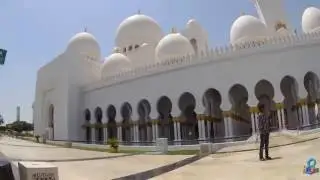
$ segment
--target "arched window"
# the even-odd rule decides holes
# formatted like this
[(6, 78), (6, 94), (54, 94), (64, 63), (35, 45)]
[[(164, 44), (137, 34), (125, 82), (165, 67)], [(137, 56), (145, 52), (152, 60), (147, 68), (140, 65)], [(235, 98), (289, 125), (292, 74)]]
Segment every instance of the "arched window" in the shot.
[(190, 42), (195, 52), (195, 53), (199, 53), (198, 52), (197, 40), (193, 38), (190, 40)]
[(139, 45), (135, 45), (135, 49), (139, 48)]
[(132, 46), (130, 45), (128, 49), (130, 52), (132, 50)]
[(126, 48), (125, 49), (124, 47), (123, 52), (126, 53)]

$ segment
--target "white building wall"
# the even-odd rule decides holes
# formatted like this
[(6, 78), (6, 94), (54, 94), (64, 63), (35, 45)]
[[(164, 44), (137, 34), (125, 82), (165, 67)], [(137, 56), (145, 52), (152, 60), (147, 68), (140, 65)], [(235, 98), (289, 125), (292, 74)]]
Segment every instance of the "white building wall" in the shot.
[(38, 72), (36, 87), (35, 104), (34, 114), (35, 130), (36, 135), (44, 135), (48, 126), (49, 118), (49, 108), (51, 104), (54, 106), (54, 133), (55, 139), (60, 139), (67, 136), (67, 121), (65, 121), (66, 114), (68, 109), (66, 107), (66, 94), (63, 94), (63, 91), (66, 85), (66, 74), (63, 66), (61, 67), (60, 65), (63, 61), (63, 55), (59, 55), (56, 59), (40, 69)]
[[(299, 85), (299, 97), (304, 98), (307, 94), (303, 85), (303, 79), (307, 71), (312, 71), (319, 75), (320, 71), (319, 60), (315, 57), (320, 57), (319, 46), (319, 42), (310, 42), (307, 44), (297, 44), (293, 46), (287, 46), (274, 44), (260, 48), (254, 48), (241, 51), (231, 52), (205, 60), (198, 60), (198, 65), (191, 66), (177, 70), (156, 74), (122, 82), (106, 87), (102, 87), (94, 89), (94, 86), (86, 87), (84, 95), (84, 107), (91, 109), (99, 106), (105, 110), (112, 103), (117, 109), (117, 121), (121, 120), (120, 113), (120, 107), (124, 102), (128, 102), (132, 105), (133, 111), (137, 111), (137, 106), (140, 100), (145, 98), (150, 102), (152, 109), (152, 118), (157, 118), (158, 114), (156, 111), (156, 104), (158, 100), (162, 95), (166, 95), (171, 99), (173, 106), (173, 116), (178, 116), (180, 113), (178, 106), (179, 97), (185, 92), (190, 92), (195, 96), (197, 105), (196, 110), (197, 113), (203, 113), (204, 109), (202, 102), (202, 98), (205, 91), (209, 88), (214, 88), (218, 90), (222, 97), (222, 103), (221, 108), (228, 111), (231, 107), (228, 94), (229, 89), (236, 83), (242, 84), (247, 90), (249, 94), (248, 104), (251, 106), (257, 105), (257, 100), (254, 94), (254, 87), (258, 81), (265, 79), (271, 82), (275, 90), (275, 94), (274, 101), (279, 102), (283, 101), (283, 96), (280, 90), (280, 83), (282, 78), (287, 75), (293, 76), (297, 81)], [(199, 63), (203, 62), (207, 61), (207, 63)]]

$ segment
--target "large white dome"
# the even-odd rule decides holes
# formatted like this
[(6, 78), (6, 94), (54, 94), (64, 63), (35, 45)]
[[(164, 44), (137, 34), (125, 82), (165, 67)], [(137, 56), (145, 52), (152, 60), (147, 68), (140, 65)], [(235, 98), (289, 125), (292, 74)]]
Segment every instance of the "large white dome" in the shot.
[(267, 29), (265, 24), (261, 21), (255, 17), (250, 15), (243, 15), (236, 19), (233, 24), (231, 28), (230, 34), (230, 38), (231, 44), (235, 44), (244, 42), (258, 40), (266, 36), (267, 36)]
[(305, 33), (315, 32), (316, 31), (320, 31), (320, 9), (319, 9), (315, 7), (308, 7), (304, 12), (302, 18), (302, 28)]
[(67, 47), (67, 51), (71, 53), (84, 55), (92, 57), (94, 57), (98, 60), (100, 60), (100, 47), (94, 36), (92, 34), (85, 32), (81, 32), (72, 37), (69, 42)]
[(115, 44), (119, 47), (123, 48), (128, 47), (131, 45), (133, 45), (145, 43), (151, 43), (151, 44), (159, 42), (163, 35), (161, 28), (155, 20), (148, 16), (140, 14), (136, 14), (136, 15), (131, 16), (124, 20), (119, 26), (116, 33), (116, 40)]
[(176, 57), (181, 57), (189, 54), (194, 54), (194, 50), (191, 44), (187, 38), (179, 33), (171, 33), (161, 39), (156, 48), (156, 57), (158, 61), (168, 60), (168, 59)]
[(112, 54), (106, 58), (105, 59), (103, 64), (101, 74), (102, 72), (102, 78), (104, 78), (110, 75), (114, 75), (120, 72), (123, 72), (129, 70), (131, 67), (131, 62), (128, 57), (120, 53), (114, 53)]

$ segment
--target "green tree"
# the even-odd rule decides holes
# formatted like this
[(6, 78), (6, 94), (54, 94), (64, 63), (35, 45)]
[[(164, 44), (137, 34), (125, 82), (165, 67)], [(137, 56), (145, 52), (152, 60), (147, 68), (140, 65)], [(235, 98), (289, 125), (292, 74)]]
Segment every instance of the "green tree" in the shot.
[(17, 132), (20, 133), (23, 131), (32, 131), (33, 129), (33, 124), (28, 123), (24, 121), (16, 121), (10, 124), (7, 124), (7, 128)]

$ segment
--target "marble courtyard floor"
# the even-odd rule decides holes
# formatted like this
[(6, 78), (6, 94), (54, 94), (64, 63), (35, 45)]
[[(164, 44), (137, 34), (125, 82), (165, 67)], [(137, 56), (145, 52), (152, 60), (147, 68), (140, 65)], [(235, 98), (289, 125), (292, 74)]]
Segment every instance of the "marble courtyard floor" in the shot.
[[(59, 176), (60, 180), (104, 180), (122, 177), (133, 174), (152, 169), (176, 162), (191, 156), (177, 155), (172, 156), (168, 155), (135, 155), (123, 157), (109, 158), (105, 158), (109, 156), (119, 156), (119, 154), (102, 152), (88, 151), (47, 145), (34, 143), (27, 141), (7, 137), (3, 137), (0, 140), (0, 152), (10, 159), (16, 159), (20, 161), (50, 161), (57, 160), (57, 162), (50, 162), (58, 166)], [(92, 158), (100, 157), (103, 159), (95, 160), (81, 160), (84, 158)], [(18, 161), (13, 161), (13, 165), (17, 167)], [(17, 178), (18, 174), (17, 169), (15, 169), (15, 175)], [(73, 161), (58, 162), (65, 160), (70, 160), (71, 159)]]
[[(315, 174), (309, 177), (303, 175), (302, 171), (307, 159), (312, 156), (320, 159), (320, 139), (316, 139), (311, 141), (280, 147), (270, 149), (270, 155), (277, 159), (270, 161), (262, 162), (258, 161), (258, 155), (256, 150), (243, 152), (231, 153), (227, 151), (238, 151), (256, 148), (258, 144), (251, 144), (224, 148), (218, 151), (225, 153), (211, 155), (203, 158), (195, 162), (159, 176), (151, 179), (160, 180), (175, 179), (224, 179), (228, 180), (249, 179), (255, 180), (258, 179), (277, 179), (281, 180), (298, 179), (319, 179), (320, 175)], [(104, 180), (122, 177), (128, 175), (152, 169), (176, 162), (192, 156), (182, 155), (134, 155), (123, 157), (123, 154), (117, 154), (111, 153), (90, 151), (40, 144), (8, 137), (2, 137), (0, 140), (0, 150), (4, 155), (13, 160), (13, 164), (17, 166), (17, 161), (49, 161), (59, 167), (59, 175), (61, 180)], [(271, 142), (272, 145), (292, 143), (306, 139), (311, 139), (316, 137), (320, 137), (320, 133), (315, 133), (307, 135), (294, 137), (284, 136), (278, 136), (272, 137)], [(96, 160), (86, 160), (91, 158), (101, 158)], [(14, 175), (18, 175), (17, 169)]]
[(303, 168), (308, 158), (311, 157), (320, 158), (320, 139), (312, 140), (312, 141), (270, 149), (270, 156), (276, 159), (269, 161), (263, 161), (265, 162), (258, 161), (258, 151), (250, 151), (234, 153), (214, 154), (206, 157), (200, 160), (160, 176), (151, 179), (156, 180), (183, 180), (195, 180), (193, 179), (210, 180), (214, 179), (217, 180), (268, 180), (272, 179), (279, 180), (285, 180), (320, 179), (320, 174), (315, 174), (311, 176), (307, 176), (303, 174)]

